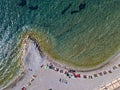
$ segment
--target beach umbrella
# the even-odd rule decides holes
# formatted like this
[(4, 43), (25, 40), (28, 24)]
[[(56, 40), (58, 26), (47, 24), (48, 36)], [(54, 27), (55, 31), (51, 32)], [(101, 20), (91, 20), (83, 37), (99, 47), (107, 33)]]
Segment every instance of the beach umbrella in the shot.
[(76, 71), (74, 70), (70, 70), (67, 72), (73, 73)]
[(69, 73), (66, 73), (67, 76), (69, 76)]
[(59, 71), (59, 68), (56, 68), (53, 70), (58, 71)]
[(120, 67), (120, 64), (118, 64), (118, 67)]
[(65, 71), (64, 74), (67, 74), (67, 71)]
[(35, 75), (33, 75), (33, 77), (38, 77)]
[(103, 76), (102, 72), (101, 72), (97, 74), (101, 75), (99, 76)]
[(107, 72), (112, 73), (112, 71), (110, 70)]
[(77, 78), (80, 78), (80, 74), (78, 74), (74, 76)]
[(63, 70), (60, 70), (60, 73), (63, 73)]
[(84, 76), (82, 77), (86, 79), (88, 77), (86, 75), (82, 75)]
[(107, 73), (107, 71), (103, 71), (103, 74), (106, 75)]
[(50, 69), (52, 69), (52, 66), (49, 66)]
[(53, 89), (48, 89), (51, 90)]
[(26, 90), (25, 86), (24, 88), (23, 86), (21, 90)]
[(94, 74), (94, 77), (98, 77), (98, 75), (96, 74)]

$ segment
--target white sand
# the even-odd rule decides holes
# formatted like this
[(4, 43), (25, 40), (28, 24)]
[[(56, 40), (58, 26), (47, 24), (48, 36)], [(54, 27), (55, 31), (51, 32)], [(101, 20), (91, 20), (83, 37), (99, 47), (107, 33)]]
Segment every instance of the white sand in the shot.
[[(27, 87), (27, 90), (47, 90), (51, 88), (53, 89), (51, 90), (97, 90), (101, 87), (118, 78), (119, 76), (120, 78), (120, 68), (114, 70), (111, 68), (115, 65), (119, 65), (117, 64), (120, 63), (120, 54), (117, 55), (109, 64), (102, 68), (101, 69), (89, 72), (78, 72), (81, 74), (81, 78), (77, 79), (69, 78), (59, 72), (55, 72), (55, 71), (49, 69), (41, 68), (39, 67), (43, 64), (45, 65), (50, 62), (46, 59), (41, 57), (38, 50), (33, 42), (34, 41), (29, 40), (28, 41), (25, 47), (26, 48), (25, 53), (24, 59), (25, 61), (26, 70), (27, 72), (25, 76), (22, 80), (17, 83), (17, 85), (13, 88), (7, 89), (10, 90), (21, 90), (21, 89), (23, 86)], [(93, 79), (85, 79), (84, 80), (83, 75), (92, 75), (96, 73), (103, 72), (105, 70), (110, 70), (113, 72), (110, 74), (105, 74), (107, 75), (96, 77), (98, 78), (93, 77)], [(35, 81), (32, 81), (30, 86), (28, 86), (28, 81), (29, 83), (33, 74), (34, 76), (34, 73), (37, 77), (33, 80)], [(59, 81), (60, 78), (68, 82), (68, 84), (67, 84), (60, 82)], [(66, 70), (62, 68), (60, 68), (63, 70)], [(32, 71), (29, 70), (32, 69)]]
[(32, 69), (32, 73), (33, 71), (34, 73), (38, 71), (41, 63), (43, 62), (43, 59), (41, 57), (37, 47), (36, 46), (32, 40), (28, 40), (27, 49), (25, 53), (26, 53), (24, 57), (25, 61), (25, 65), (27, 69)]

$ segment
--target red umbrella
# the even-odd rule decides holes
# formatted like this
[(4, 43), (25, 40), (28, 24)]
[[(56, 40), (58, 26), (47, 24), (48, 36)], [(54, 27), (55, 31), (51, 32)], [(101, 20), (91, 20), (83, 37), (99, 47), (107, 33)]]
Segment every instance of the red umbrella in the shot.
[(24, 88), (23, 86), (21, 90), (26, 90), (25, 86)]
[(80, 74), (78, 74), (77, 73), (76, 78), (80, 78)]
[(67, 74), (66, 70), (64, 73), (65, 74)]

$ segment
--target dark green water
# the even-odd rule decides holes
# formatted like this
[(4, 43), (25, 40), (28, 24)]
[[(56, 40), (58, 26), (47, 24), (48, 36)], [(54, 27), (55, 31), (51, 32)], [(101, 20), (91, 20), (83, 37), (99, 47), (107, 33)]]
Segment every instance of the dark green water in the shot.
[[(18, 45), (20, 41), (21, 36), (21, 32), (25, 31), (24, 27), (26, 27), (28, 32), (30, 30), (34, 31), (35, 28), (37, 28), (37, 32), (41, 32), (45, 33), (45, 34), (53, 37), (54, 41), (52, 45), (53, 45), (52, 51), (56, 54), (55, 59), (56, 59), (63, 62), (68, 63), (77, 67), (84, 68), (88, 68), (93, 67), (100, 64), (104, 62), (119, 50), (120, 46), (120, 0), (85, 0), (86, 5), (84, 9), (77, 13), (71, 14), (71, 11), (80, 9), (78, 7), (80, 3), (83, 3), (83, 0), (27, 0), (27, 4), (23, 7), (18, 5), (19, 0), (1, 0), (0, 3), (0, 87), (2, 87), (10, 80), (19, 73), (20, 67), (19, 61), (21, 48)], [(32, 5), (38, 5), (38, 9), (34, 10), (30, 10), (28, 7)], [(70, 4), (71, 4), (70, 8), (63, 14), (60, 13)]]

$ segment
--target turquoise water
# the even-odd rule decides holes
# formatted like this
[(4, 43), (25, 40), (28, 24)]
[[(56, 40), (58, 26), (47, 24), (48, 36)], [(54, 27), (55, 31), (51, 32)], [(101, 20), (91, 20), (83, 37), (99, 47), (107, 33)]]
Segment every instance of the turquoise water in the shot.
[[(15, 76), (19, 73), (20, 67), (19, 61), (21, 49), (19, 46), (19, 44), (21, 37), (21, 32), (25, 31), (34, 31), (35, 28), (37, 28), (37, 32), (42, 32), (53, 37), (54, 39), (54, 43), (52, 47), (53, 52), (56, 54), (55, 59), (59, 60), (63, 62), (69, 63), (70, 65), (74, 65), (78, 67), (87, 68), (92, 67), (98, 65), (102, 63), (116, 52), (120, 47), (120, 5), (120, 0), (85, 0), (86, 5), (84, 9), (77, 13), (71, 14), (71, 11), (80, 9), (78, 7), (80, 3), (83, 3), (83, 0), (27, 0), (27, 4), (24, 6), (18, 6), (19, 0), (1, 0), (0, 3), (0, 87), (2, 87), (6, 85), (7, 81), (10, 81)], [(38, 5), (38, 9), (34, 10), (30, 10), (28, 7), (32, 5)], [(71, 4), (70, 8), (63, 14), (60, 13), (70, 4)], [(28, 29), (23, 29), (26, 28)]]

